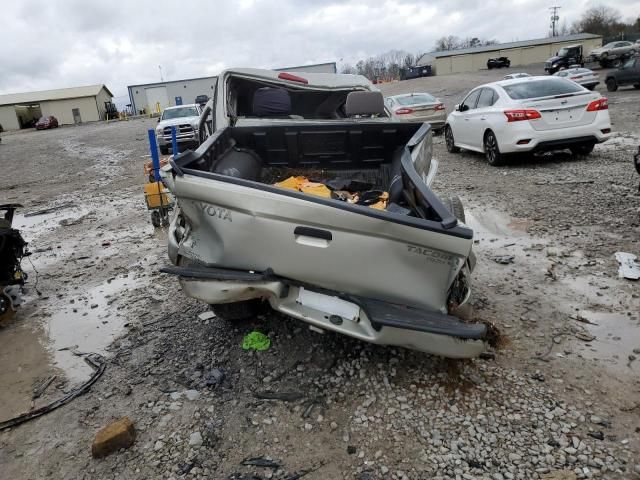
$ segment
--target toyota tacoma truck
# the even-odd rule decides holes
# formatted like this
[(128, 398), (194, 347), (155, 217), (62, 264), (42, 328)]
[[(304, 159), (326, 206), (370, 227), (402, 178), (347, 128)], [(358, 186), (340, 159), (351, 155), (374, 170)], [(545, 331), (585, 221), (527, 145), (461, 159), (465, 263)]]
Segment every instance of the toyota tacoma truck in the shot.
[(297, 75), (266, 70), (244, 69), (222, 72), (215, 93), (200, 118), (201, 146), (171, 158), (160, 174), (178, 202), (168, 233), (168, 247), (171, 264), (161, 271), (178, 276), (184, 294), (210, 304), (218, 317), (232, 321), (254, 316), (257, 309), (266, 306), (307, 323), (317, 331), (333, 331), (376, 344), (400, 346), (452, 358), (472, 357), (484, 352), (489, 334), (486, 324), (465, 322), (454, 315), (471, 295), (471, 273), (474, 267), (473, 232), (464, 222), (464, 212), (457, 197), (441, 199), (429, 189), (438, 165), (432, 154), (432, 134), (429, 124), (395, 122), (385, 109), (382, 94), (364, 77), (355, 75), (313, 74)]

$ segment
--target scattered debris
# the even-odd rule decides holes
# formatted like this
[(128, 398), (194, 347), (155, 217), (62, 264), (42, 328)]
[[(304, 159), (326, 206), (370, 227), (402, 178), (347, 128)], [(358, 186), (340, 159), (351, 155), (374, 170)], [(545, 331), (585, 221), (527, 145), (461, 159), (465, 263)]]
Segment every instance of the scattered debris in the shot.
[(634, 280), (640, 279), (640, 265), (636, 262), (637, 256), (630, 253), (622, 252), (616, 252), (615, 255), (616, 260), (620, 263), (618, 274), (620, 278), (624, 278)]
[(199, 314), (198, 317), (200, 320), (205, 321), (214, 318), (215, 316), (214, 312), (210, 310), (209, 310)]
[(267, 458), (260, 456), (262, 457), (256, 457), (246, 458), (242, 460), (241, 465), (246, 466), (254, 466), (268, 468), (272, 468), (277, 469), (282, 465), (278, 462)]
[(269, 337), (262, 333), (257, 331), (252, 331), (243, 338), (242, 348), (245, 350), (251, 350), (264, 351), (269, 349), (270, 345), (270, 341)]
[(592, 325), (598, 325), (597, 323), (593, 322), (585, 317), (579, 314), (575, 314), (577, 315), (570, 315), (570, 318), (579, 322)]
[(95, 353), (87, 353), (84, 357), (85, 362), (91, 366), (94, 370), (92, 375), (85, 383), (74, 389), (61, 398), (52, 402), (45, 406), (30, 411), (8, 420), (0, 422), (0, 431), (5, 429), (10, 428), (30, 420), (36, 418), (64, 405), (89, 390), (89, 389), (103, 373), (106, 367), (106, 361), (102, 356)]
[(133, 422), (127, 417), (123, 417), (101, 429), (96, 435), (92, 445), (91, 451), (94, 458), (99, 458), (104, 457), (123, 448), (128, 448), (134, 443), (136, 434)]
[(588, 435), (593, 438), (599, 440), (604, 440), (604, 435), (602, 431), (591, 431), (593, 432), (588, 432)]
[(570, 470), (557, 470), (547, 474), (542, 477), (543, 480), (577, 480), (577, 476), (576, 473)]
[(501, 264), (510, 264), (514, 262), (515, 256), (513, 255), (502, 255), (500, 256), (495, 256), (492, 258), (494, 262)]
[(50, 213), (64, 209), (77, 206), (72, 202), (68, 202), (56, 206), (24, 214), (24, 217), (30, 217), (42, 215)]
[(216, 386), (222, 383), (225, 379), (226, 375), (225, 371), (219, 368), (215, 368), (205, 374), (204, 376), (205, 386)]
[(596, 337), (593, 335), (589, 333), (584, 331), (574, 333), (575, 337), (582, 341), (589, 342), (593, 341)]
[(57, 377), (56, 375), (51, 375), (36, 386), (33, 391), (32, 400), (34, 400), (42, 396), (42, 395), (51, 384)]
[(257, 392), (254, 394), (255, 398), (267, 400), (278, 400), (287, 402), (296, 401), (305, 397), (305, 395), (299, 392), (278, 392), (265, 391), (261, 392)]

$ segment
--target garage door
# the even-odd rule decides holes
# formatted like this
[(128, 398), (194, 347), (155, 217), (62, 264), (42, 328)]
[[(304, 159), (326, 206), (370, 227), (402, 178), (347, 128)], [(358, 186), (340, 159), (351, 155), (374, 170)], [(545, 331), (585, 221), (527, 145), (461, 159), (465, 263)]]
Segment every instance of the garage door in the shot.
[(165, 86), (160, 87), (145, 88), (147, 100), (147, 108), (149, 112), (160, 112), (169, 105), (167, 90)]

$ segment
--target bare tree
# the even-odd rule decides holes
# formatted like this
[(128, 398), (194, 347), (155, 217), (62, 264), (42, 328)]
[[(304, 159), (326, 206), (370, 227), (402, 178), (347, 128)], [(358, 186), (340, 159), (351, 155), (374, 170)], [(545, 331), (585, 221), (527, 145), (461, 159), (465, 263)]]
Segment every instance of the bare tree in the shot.
[(590, 33), (608, 36), (618, 33), (623, 25), (621, 21), (621, 15), (619, 11), (608, 6), (603, 5), (599, 5), (590, 8), (584, 12), (580, 20), (573, 24), (572, 29), (573, 33)]
[(341, 69), (340, 73), (345, 74), (356, 74), (358, 73), (356, 68), (350, 64), (347, 63), (342, 66)]

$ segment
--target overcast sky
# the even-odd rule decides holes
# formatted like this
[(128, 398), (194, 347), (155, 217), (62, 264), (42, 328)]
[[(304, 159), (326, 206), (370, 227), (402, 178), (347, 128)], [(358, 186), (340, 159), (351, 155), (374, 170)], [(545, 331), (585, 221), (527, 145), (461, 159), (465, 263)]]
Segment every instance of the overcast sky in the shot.
[[(441, 1), (395, 0), (358, 1), (340, 0), (203, 0), (199, 2), (186, 0), (48, 0), (43, 0), (2, 1), (2, 25), (0, 29), (0, 93), (7, 93), (105, 83), (117, 98), (119, 106), (126, 102), (127, 85), (160, 81), (159, 64), (166, 80), (213, 75), (227, 67), (242, 66), (271, 68), (332, 61), (354, 63), (359, 59), (394, 49), (402, 49), (414, 53), (432, 50), (435, 40), (444, 35), (491, 38), (504, 42), (546, 36), (549, 26), (547, 3), (536, 0), (455, 0)], [(604, 3), (619, 10), (625, 18), (637, 17), (640, 12), (640, 0), (608, 0), (604, 2), (569, 0), (549, 1), (549, 5), (561, 5), (560, 20), (572, 24), (589, 5)]]

